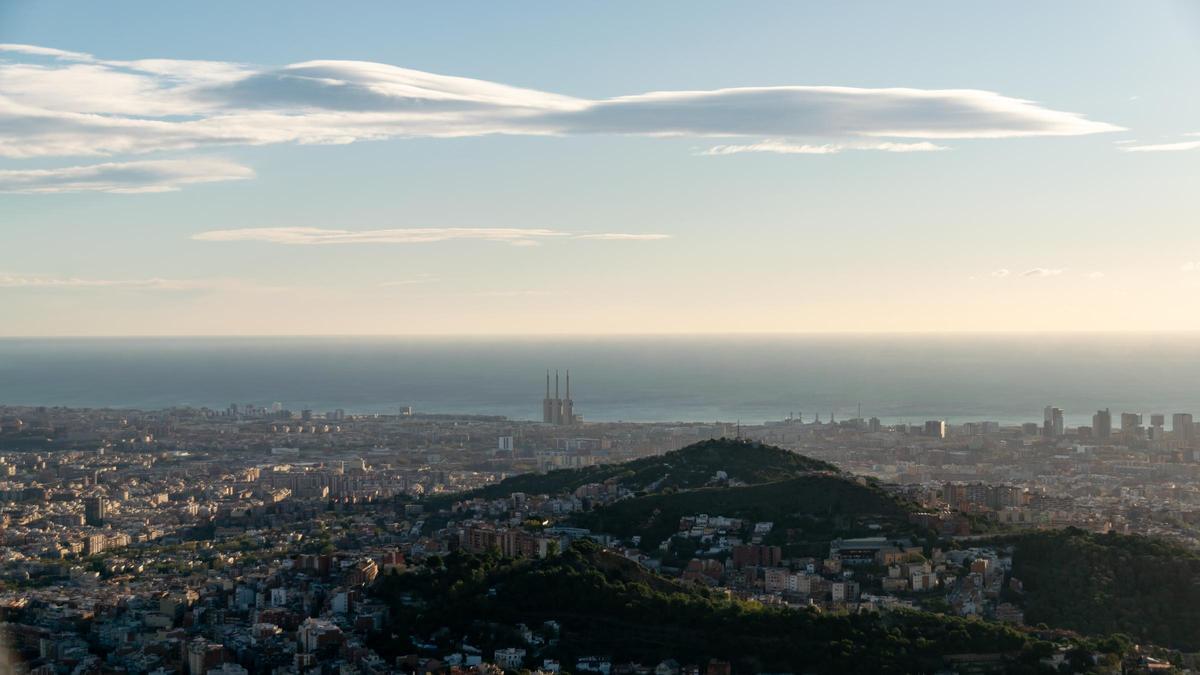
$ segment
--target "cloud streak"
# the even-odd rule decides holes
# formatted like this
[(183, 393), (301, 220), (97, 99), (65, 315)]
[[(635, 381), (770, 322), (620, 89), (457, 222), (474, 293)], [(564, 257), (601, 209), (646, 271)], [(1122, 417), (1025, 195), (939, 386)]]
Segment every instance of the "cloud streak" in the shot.
[(1064, 273), (1064, 270), (1052, 268), (1042, 268), (1033, 268), (1022, 272), (1020, 276), (1024, 278), (1042, 278), (1058, 276)]
[(950, 148), (929, 142), (906, 143), (902, 142), (875, 142), (806, 144), (777, 139), (769, 139), (751, 144), (729, 144), (713, 146), (698, 154), (709, 156), (718, 156), (747, 153), (802, 154), (824, 155), (841, 153), (846, 150), (873, 150), (898, 153), (943, 151)]
[[(1015, 272), (1008, 268), (998, 268), (988, 273), (988, 276), (995, 279), (1007, 279), (1011, 278), (1028, 279), (1038, 279), (1061, 276), (1066, 273), (1067, 270), (1059, 268), (1052, 268), (1036, 267), (1019, 272)], [(1086, 278), (1093, 280), (1103, 278), (1104, 274), (1098, 271), (1094, 271), (1087, 274)]]
[[(1119, 149), (1125, 152), (1170, 152), (1187, 151), (1200, 149), (1200, 139), (1194, 140), (1155, 144), (1128, 144), (1122, 145)], [(1200, 133), (1191, 133), (1185, 135), (1192, 137), (1200, 136)]]
[(252, 169), (233, 162), (216, 159), (192, 159), (188, 160), (155, 160), (108, 163), (47, 169), (0, 170), (0, 193), (55, 193), (88, 191), (125, 194), (174, 191), (185, 185), (214, 182), (250, 179), (255, 175)]
[(574, 239), (621, 241), (647, 241), (667, 239), (670, 235), (660, 234), (616, 233), (576, 234), (543, 228), (401, 228), (362, 230), (331, 229), (307, 227), (272, 227), (212, 230), (192, 235), (193, 240), (216, 242), (260, 242), (276, 244), (303, 246), (363, 244), (420, 244), (451, 241), (471, 240), (507, 243), (516, 246), (539, 245), (543, 240)]
[(654, 241), (668, 239), (671, 235), (662, 234), (609, 233), (597, 233), (595, 234), (587, 234), (577, 235), (573, 238), (588, 240), (615, 241)]
[(231, 290), (236, 291), (259, 290), (285, 290), (278, 287), (261, 286), (234, 279), (179, 279), (155, 277), (132, 279), (113, 279), (51, 276), (47, 275), (0, 273), (0, 289), (61, 290), (98, 290), (121, 289), (140, 291), (169, 291), (174, 292)]
[[(105, 155), (219, 146), (283, 143), (333, 144), (401, 137), (456, 137), (495, 134), (542, 135), (620, 134), (653, 136), (764, 137), (784, 140), (728, 146), (713, 155), (746, 152), (830, 153), (805, 148), (870, 149), (894, 152), (938, 150), (930, 140), (1080, 135), (1119, 130), (1116, 126), (993, 92), (969, 89), (860, 88), (825, 86), (742, 87), (702, 91), (665, 91), (595, 100), (361, 61), (316, 60), (279, 67), (264, 67), (226, 62), (155, 59), (116, 61), (40, 46), (0, 45), (0, 155), (12, 158)], [(917, 139), (915, 144), (880, 139)]]
[(381, 282), (379, 286), (384, 288), (403, 287), (428, 284), (438, 282), (440, 278), (427, 273), (422, 273), (409, 278)]

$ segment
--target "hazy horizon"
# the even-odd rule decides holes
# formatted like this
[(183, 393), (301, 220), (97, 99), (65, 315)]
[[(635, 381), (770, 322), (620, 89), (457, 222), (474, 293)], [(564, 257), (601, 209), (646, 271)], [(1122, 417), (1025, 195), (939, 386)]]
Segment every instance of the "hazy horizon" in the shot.
[(571, 372), (576, 410), (590, 421), (740, 421), (751, 423), (784, 418), (793, 412), (845, 419), (861, 412), (890, 423), (945, 419), (953, 423), (988, 420), (1011, 424), (1040, 420), (1044, 405), (1063, 407), (1069, 425), (1088, 424), (1096, 409), (1170, 413), (1200, 411), (1200, 341), (1177, 335), (1044, 336), (818, 335), (801, 336), (475, 337), (200, 337), (0, 339), (0, 404), (151, 408), (282, 403), (286, 408), (394, 414), (400, 406), (413, 405), (418, 412), (503, 415), (516, 420), (538, 420), (545, 369)]

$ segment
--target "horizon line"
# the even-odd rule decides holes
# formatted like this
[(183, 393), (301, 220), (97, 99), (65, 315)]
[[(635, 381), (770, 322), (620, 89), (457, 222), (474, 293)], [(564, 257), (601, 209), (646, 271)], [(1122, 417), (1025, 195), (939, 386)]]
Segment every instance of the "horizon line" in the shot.
[(954, 330), (856, 329), (753, 331), (673, 332), (620, 332), (602, 333), (568, 332), (458, 333), (253, 333), (239, 334), (217, 333), (71, 334), (20, 334), (0, 335), (0, 340), (137, 339), (345, 339), (353, 338), (414, 339), (470, 338), (475, 339), (584, 339), (607, 338), (732, 337), (892, 336), (1184, 336), (1200, 334), (1200, 329), (1060, 329), (994, 330), (970, 329)]

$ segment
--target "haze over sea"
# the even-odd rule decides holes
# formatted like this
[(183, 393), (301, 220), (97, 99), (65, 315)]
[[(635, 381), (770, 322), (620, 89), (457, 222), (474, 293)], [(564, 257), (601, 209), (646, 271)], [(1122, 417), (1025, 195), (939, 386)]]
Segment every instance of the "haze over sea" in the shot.
[(267, 405), (277, 401), (292, 410), (396, 413), (398, 406), (412, 405), (417, 413), (478, 413), (526, 420), (539, 418), (546, 368), (571, 370), (576, 409), (591, 421), (736, 421), (755, 423), (802, 412), (805, 418), (852, 418), (860, 401), (863, 414), (894, 422), (941, 418), (953, 422), (992, 420), (1007, 423), (1041, 420), (1043, 405), (1064, 407), (1069, 425), (1087, 424), (1097, 408), (1148, 413), (1200, 412), (1200, 342), (1195, 335), (904, 335), (853, 335), (555, 338), (114, 338), (0, 339), (0, 404), (87, 407), (135, 407)]

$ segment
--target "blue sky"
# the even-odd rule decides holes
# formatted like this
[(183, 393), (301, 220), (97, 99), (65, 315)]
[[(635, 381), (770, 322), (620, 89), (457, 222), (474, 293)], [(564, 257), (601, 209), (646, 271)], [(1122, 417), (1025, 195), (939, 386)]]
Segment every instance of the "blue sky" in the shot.
[[(72, 55), (37, 53), (20, 46), (0, 53), (0, 144), (0, 332), (13, 335), (208, 334), (602, 333), (788, 331), (1194, 330), (1200, 319), (1186, 301), (1200, 289), (1200, 237), (1195, 226), (1200, 92), (1200, 10), (1185, 2), (836, 3), (428, 3), (38, 3), (0, 0), (0, 43), (64, 50)], [(465, 85), (469, 120), (447, 124), (436, 114), (363, 132), (367, 114), (398, 110), (371, 97), (372, 86), (408, 86), (425, 73), (479, 80)], [(122, 147), (108, 130), (63, 138), (50, 134), (58, 114), (160, 124), (234, 119), (238, 130), (198, 138), (152, 129)], [(276, 88), (281, 73), (339, 85), (318, 91)], [(496, 97), (533, 115), (513, 119), (491, 107)], [(141, 59), (170, 59), (169, 75), (148, 72)], [(667, 91), (669, 100), (609, 100)], [(361, 61), (288, 70), (289, 63)], [(286, 125), (249, 123), (278, 112)], [(417, 103), (424, 116), (441, 98)], [(201, 92), (176, 97), (176, 84)]]

